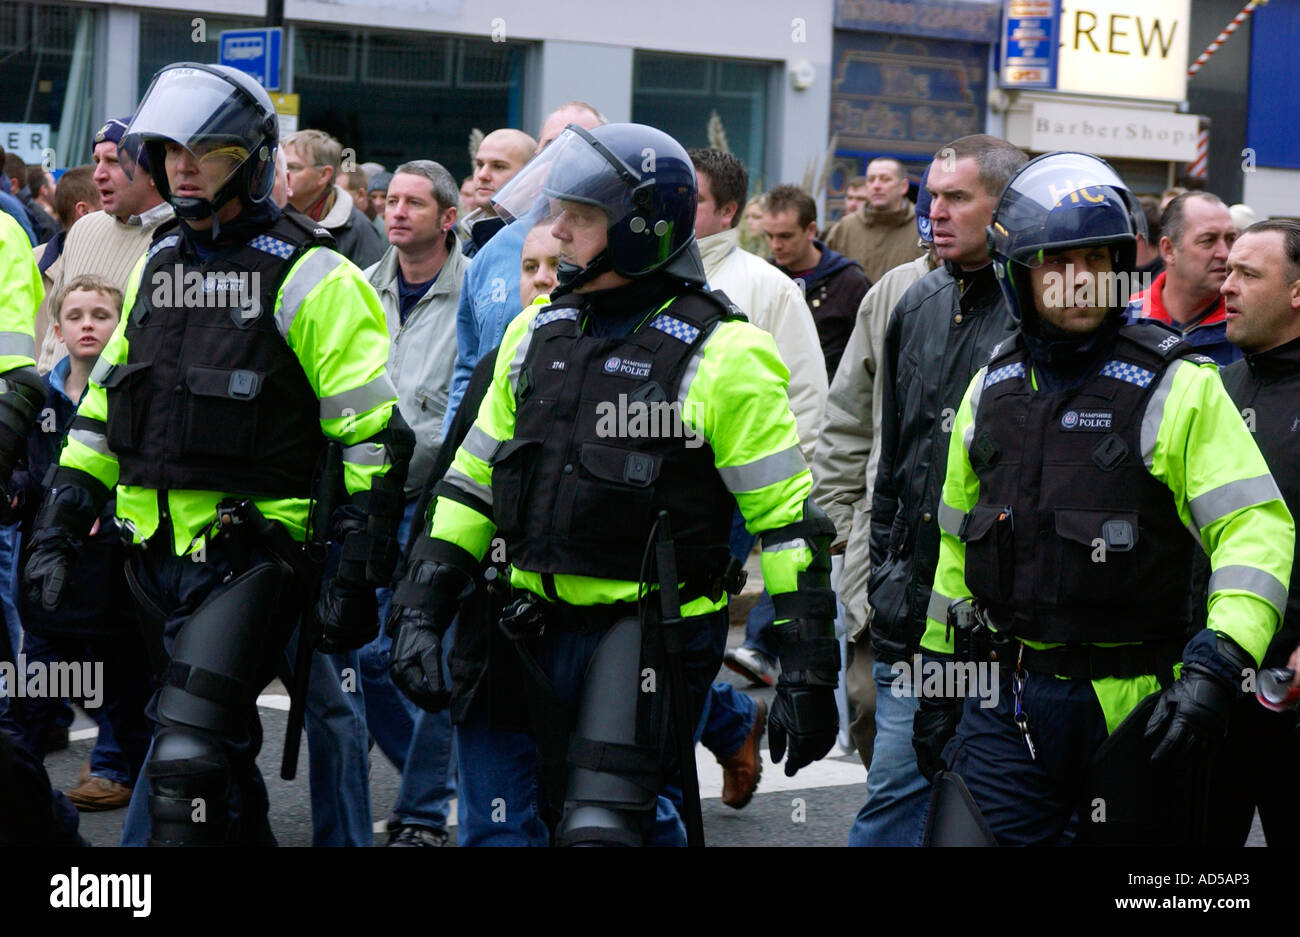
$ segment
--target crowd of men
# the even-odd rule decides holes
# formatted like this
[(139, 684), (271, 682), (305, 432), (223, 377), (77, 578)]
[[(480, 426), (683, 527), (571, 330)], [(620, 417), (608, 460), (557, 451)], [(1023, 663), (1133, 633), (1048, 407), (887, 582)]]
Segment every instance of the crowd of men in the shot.
[[(125, 809), (122, 845), (271, 843), (255, 696), (276, 676), (292, 688), (289, 752), (306, 726), (314, 845), (372, 844), (369, 762), (375, 745), (402, 775), (386, 828), (389, 846), (445, 845), (452, 796), (459, 797), (459, 844), (677, 844), (701, 839), (692, 749), (699, 740), (723, 765), (723, 803), (742, 810), (761, 785), (762, 739), (790, 776), (837, 745), (867, 767), (865, 805), (844, 823), (850, 845), (1244, 842), (1257, 808), (1270, 843), (1300, 834), (1300, 802), (1286, 788), (1297, 749), (1295, 710), (1266, 710), (1253, 696), (1259, 668), (1300, 665), (1300, 591), (1290, 585), (1300, 496), (1300, 224), (1266, 219), (1203, 190), (1134, 194), (1107, 163), (1083, 154), (1027, 155), (982, 133), (948, 142), (913, 186), (901, 161), (880, 157), (848, 183), (843, 217), (825, 227), (812, 193), (784, 184), (753, 198), (744, 163), (718, 148), (686, 149), (654, 127), (610, 123), (585, 101), (563, 103), (537, 129), (488, 132), (462, 181), (432, 159), (344, 168), (340, 141), (311, 128), (279, 139), (271, 103), (254, 83), (223, 67), (168, 66), (132, 115), (105, 120), (85, 164), (52, 177), (6, 156), (0, 235), (9, 316), (0, 335), (0, 465), (7, 479), (0, 551), (3, 660), (103, 664), (102, 701), (15, 692), (0, 699), (0, 841), (79, 843), (77, 811)], [(86, 703), (99, 734), (73, 789), (52, 791), (41, 761), (66, 743), (73, 702)], [(728, 597), (760, 539), (763, 586), (740, 646), (726, 650)], [(678, 432), (607, 432), (596, 415), (613, 403), (678, 408)], [(771, 705), (715, 678), (721, 664), (777, 692)]]

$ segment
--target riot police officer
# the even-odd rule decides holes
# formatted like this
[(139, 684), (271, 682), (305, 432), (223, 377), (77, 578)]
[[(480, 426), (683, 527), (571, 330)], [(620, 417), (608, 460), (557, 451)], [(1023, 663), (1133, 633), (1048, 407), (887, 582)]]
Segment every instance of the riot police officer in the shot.
[[(395, 534), (411, 441), (385, 371), (388, 343), (382, 309), (360, 271), (328, 247), (316, 228), (276, 208), (271, 196), (278, 135), (277, 116), (263, 88), (233, 68), (183, 63), (157, 73), (120, 145), (123, 161), (133, 173), (147, 164), (159, 191), (175, 207), (179, 222), (161, 227), (130, 279), (121, 323), (96, 367), (40, 512), (25, 575), (30, 596), (52, 610), (58, 604), (67, 570), (111, 489), (116, 489), (117, 514), (136, 546), (127, 575), (144, 613), (161, 626), (167, 655), (163, 686), (148, 706), (156, 733), (124, 827), (123, 843), (143, 841), (146, 821), (151, 843), (185, 845), (271, 841), (265, 791), (255, 760), (262, 739), (255, 698), (282, 661), (285, 642), (306, 606), (321, 626), (323, 651), (357, 648), (374, 635), (374, 586), (390, 579), (397, 555)], [(338, 570), (317, 596), (320, 571), (304, 540), (342, 541)], [(342, 476), (333, 516), (310, 510), (314, 490), (326, 504), (331, 493), (312, 478)]]
[[(1181, 773), (1160, 795), (1168, 805), (1203, 764), (1206, 750), (1222, 737), (1245, 672), (1258, 665), (1285, 607), (1291, 565), (1292, 519), (1268, 469), (1208, 358), (1198, 355), (1172, 331), (1153, 324), (1123, 325), (1121, 314), (1135, 260), (1137, 202), (1105, 161), (1078, 153), (1054, 153), (1032, 160), (1007, 184), (988, 232), (1000, 284), (1020, 327), (973, 378), (955, 420), (939, 514), (943, 535), (923, 646), (931, 653), (952, 652), (954, 633), (969, 659), (1000, 671), (999, 694), (955, 700), (927, 693), (916, 719), (916, 747), (922, 764), (947, 765), (964, 779), (997, 840), (1004, 845), (1059, 841), (1075, 817), (1081, 838), (1114, 841), (1123, 820), (1127, 835), (1152, 836), (1127, 804), (1095, 794), (1098, 776), (1130, 782), (1175, 767)], [(1191, 563), (1198, 548), (1211, 558), (1208, 627), (1189, 639)], [(954, 614), (949, 632), (949, 607), (971, 596), (987, 627)], [(1154, 835), (1176, 840), (1190, 831), (1165, 828)], [(1115, 731), (1145, 697), (1134, 723)], [(1114, 765), (1120, 749), (1139, 761)], [(960, 713), (955, 738), (938, 756)]]
[[(690, 737), (726, 644), (726, 587), (736, 585), (726, 546), (733, 502), (764, 540), (763, 575), (775, 598), (783, 671), (770, 721), (771, 752), (778, 762), (788, 749), (787, 774), (825, 755), (835, 738), (838, 647), (833, 635), (834, 602), (828, 580), (831, 524), (808, 497), (811, 487), (785, 390), (789, 376), (769, 335), (741, 321), (723, 296), (708, 292), (693, 230), (697, 193), (692, 163), (678, 142), (652, 127), (617, 123), (588, 131), (572, 125), (495, 196), (497, 211), (512, 218), (549, 214), (562, 254), (551, 304), (529, 308), (511, 323), (498, 351), (493, 379), (473, 425), (437, 492), (429, 530), (415, 548), (389, 624), (396, 632), (390, 668), (395, 681), (416, 703), (432, 710), (448, 704), (449, 691), (438, 663), (441, 637), (474, 583), (498, 531), (511, 564), (509, 580), (516, 597), (500, 623), (521, 662), (509, 687), (498, 678), (510, 660), (493, 659), (495, 700), (472, 705), (459, 730), (463, 843), (588, 844), (679, 843), (677, 813), (660, 793), (676, 771), (669, 738)], [(678, 569), (690, 726), (671, 725), (661, 600), (653, 555), (666, 510)]]

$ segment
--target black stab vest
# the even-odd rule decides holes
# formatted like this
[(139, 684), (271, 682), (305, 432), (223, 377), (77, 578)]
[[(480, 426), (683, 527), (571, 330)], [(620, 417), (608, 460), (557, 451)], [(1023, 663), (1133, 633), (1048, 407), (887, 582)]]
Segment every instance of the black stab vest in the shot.
[(979, 500), (963, 523), (967, 585), (990, 612), (996, 627), (1019, 638), (1053, 642), (1118, 642), (1180, 637), (1188, 627), (1190, 570), (1197, 544), (1178, 516), (1171, 492), (1146, 469), (1141, 448), (1143, 415), (1164, 371), (1178, 358), (1207, 361), (1171, 331), (1154, 325), (1124, 326), (1102, 370), (1076, 389), (1060, 393), (1030, 392), (1030, 358), (1019, 334), (990, 360), (971, 435), (970, 458), (980, 483)]
[(647, 542), (659, 509), (668, 510), (682, 579), (709, 591), (701, 585), (726, 567), (734, 499), (718, 475), (711, 446), (699, 436), (686, 437), (677, 395), (685, 371), (719, 321), (732, 315), (724, 300), (694, 290), (680, 296), (637, 331), (624, 337), (598, 338), (581, 333), (579, 297), (565, 299), (539, 312), (517, 382), (515, 437), (501, 444), (493, 456), (493, 512), (514, 564), (524, 570), (639, 581)]
[(325, 441), (319, 427), (319, 402), (298, 360), (279, 331), (274, 316), (276, 294), (290, 267), (308, 247), (329, 241), (286, 212), (273, 226), (230, 255), (203, 261), (184, 251), (173, 226), (155, 236), (125, 331), (129, 346), (127, 362), (111, 368), (103, 380), (108, 402), (107, 438), (121, 466), (119, 483), (154, 489), (197, 489), (271, 497), (310, 497), (313, 470)]

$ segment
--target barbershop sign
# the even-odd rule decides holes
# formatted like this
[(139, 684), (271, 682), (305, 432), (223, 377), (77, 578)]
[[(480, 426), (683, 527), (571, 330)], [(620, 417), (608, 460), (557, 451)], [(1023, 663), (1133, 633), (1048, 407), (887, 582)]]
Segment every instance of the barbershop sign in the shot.
[(1101, 107), (1036, 102), (1032, 105), (1030, 148), (1035, 151), (1076, 150), (1107, 157), (1186, 162), (1193, 160), (1197, 153), (1198, 121), (1197, 116), (1120, 107)]

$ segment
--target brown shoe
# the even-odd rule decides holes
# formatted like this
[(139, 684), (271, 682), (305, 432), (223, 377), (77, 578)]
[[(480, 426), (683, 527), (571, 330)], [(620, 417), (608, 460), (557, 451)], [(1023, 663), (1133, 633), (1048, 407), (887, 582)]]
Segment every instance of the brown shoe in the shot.
[(751, 800), (761, 779), (762, 763), (760, 745), (766, 723), (767, 705), (763, 700), (755, 700), (757, 708), (754, 724), (749, 735), (735, 754), (725, 759), (717, 759), (723, 768), (723, 786), (721, 799), (724, 804), (735, 809), (743, 809)]
[(80, 811), (96, 811), (116, 809), (127, 806), (133, 790), (129, 787), (98, 776), (90, 776), (85, 782), (66, 792), (69, 799)]

